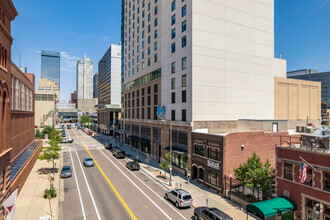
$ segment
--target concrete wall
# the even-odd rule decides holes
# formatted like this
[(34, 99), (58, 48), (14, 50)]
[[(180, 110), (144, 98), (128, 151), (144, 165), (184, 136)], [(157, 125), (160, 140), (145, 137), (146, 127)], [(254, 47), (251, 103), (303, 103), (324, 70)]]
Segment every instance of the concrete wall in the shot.
[(283, 78), (275, 77), (275, 119), (301, 120), (305, 120), (309, 119), (321, 120), (321, 82), (316, 82), (301, 80)]
[[(51, 116), (45, 121), (43, 122), (43, 117), (43, 116), (48, 114), (51, 111), (53, 111), (55, 115), (55, 101), (54, 99), (51, 101), (42, 101), (36, 100), (35, 103), (35, 126), (41, 127), (42, 123), (42, 121), (45, 127), (46, 126), (54, 126), (54, 118), (55, 117)], [(42, 91), (44, 92), (38, 91), (37, 90), (36, 94), (45, 94), (54, 95), (54, 92), (50, 92)]]
[(192, 121), (235, 120), (244, 118), (255, 119), (274, 119), (274, 76), (286, 77), (286, 60), (274, 58), (274, 0), (238, 0), (232, 1), (228, 0), (220, 1), (202, 0), (204, 1), (192, 1), (192, 64), (192, 80)]

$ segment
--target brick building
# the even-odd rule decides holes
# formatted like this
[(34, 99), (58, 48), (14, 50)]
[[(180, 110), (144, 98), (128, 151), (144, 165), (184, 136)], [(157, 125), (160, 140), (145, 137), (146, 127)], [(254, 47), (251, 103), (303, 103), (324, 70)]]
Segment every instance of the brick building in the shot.
[[(0, 3), (0, 90), (0, 179), (0, 191), (2, 192), (0, 196), (0, 205), (9, 196), (11, 191), (18, 187), (21, 189), (29, 173), (32, 168), (38, 154), (41, 143), (34, 141), (34, 93), (35, 89), (34, 74), (24, 73), (11, 62), (11, 47), (13, 39), (11, 35), (11, 22), (18, 15), (12, 0), (2, 0)], [(0, 219), (5, 219), (7, 214), (2, 206), (0, 206)]]
[(224, 176), (230, 177), (229, 176), (235, 177), (233, 170), (243, 163), (256, 152), (258, 156), (260, 156), (263, 163), (268, 159), (275, 168), (275, 145), (280, 143), (280, 136), (289, 134), (286, 132), (272, 132), (254, 131), (252, 132), (237, 132), (221, 134), (211, 134), (192, 132), (192, 145), (191, 164), (192, 162), (191, 178), (196, 179), (198, 183), (204, 184), (208, 187), (213, 189), (218, 192), (222, 193), (224, 189)]
[[(302, 135), (300, 139), (285, 141), (276, 147), (276, 192), (277, 196), (286, 196), (292, 199), (297, 205), (297, 210), (295, 213), (295, 219), (315, 219), (330, 220), (330, 150), (329, 145), (330, 135), (322, 135)], [(302, 162), (302, 158), (307, 164), (307, 177), (304, 183), (300, 183), (300, 177)], [(330, 134), (330, 130), (326, 132)]]

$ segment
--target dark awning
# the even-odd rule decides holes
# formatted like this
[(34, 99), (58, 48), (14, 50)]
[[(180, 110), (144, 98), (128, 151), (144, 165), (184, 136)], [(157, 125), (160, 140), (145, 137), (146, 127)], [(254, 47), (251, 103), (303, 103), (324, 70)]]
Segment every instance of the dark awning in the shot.
[[(179, 154), (182, 154), (187, 153), (187, 150), (181, 149), (176, 147), (172, 147), (172, 152)], [(170, 151), (170, 147), (166, 147), (165, 150)]]
[(263, 218), (263, 219), (281, 214), (283, 214), (287, 212), (293, 211), (297, 209), (297, 207), (296, 203), (289, 198), (288, 197), (280, 196), (282, 197), (277, 197), (273, 199), (268, 200), (247, 205), (246, 207), (247, 211), (256, 215), (259, 217)]
[(138, 139), (141, 141), (139, 142), (145, 143), (149, 143), (151, 141), (148, 139), (142, 138)]
[(134, 139), (139, 139), (139, 137), (137, 136), (132, 135), (130, 136), (129, 137), (129, 138)]

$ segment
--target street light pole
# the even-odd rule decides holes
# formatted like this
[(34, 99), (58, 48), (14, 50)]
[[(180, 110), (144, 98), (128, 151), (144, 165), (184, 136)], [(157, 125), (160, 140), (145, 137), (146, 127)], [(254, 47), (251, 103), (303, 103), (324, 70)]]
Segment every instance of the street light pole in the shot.
[(172, 123), (170, 120), (170, 177), (169, 186), (172, 186), (172, 180), (171, 182), (172, 178)]

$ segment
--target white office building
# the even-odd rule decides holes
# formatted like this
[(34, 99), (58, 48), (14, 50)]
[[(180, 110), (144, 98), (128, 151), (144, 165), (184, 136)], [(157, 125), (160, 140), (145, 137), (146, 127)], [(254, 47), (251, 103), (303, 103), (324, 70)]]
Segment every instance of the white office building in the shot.
[(86, 54), (84, 54), (84, 58), (82, 60), (78, 60), (77, 63), (77, 83), (76, 87), (77, 91), (77, 99), (93, 99), (93, 61), (86, 57)]

